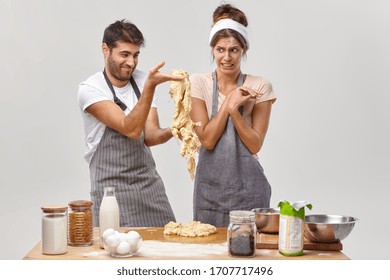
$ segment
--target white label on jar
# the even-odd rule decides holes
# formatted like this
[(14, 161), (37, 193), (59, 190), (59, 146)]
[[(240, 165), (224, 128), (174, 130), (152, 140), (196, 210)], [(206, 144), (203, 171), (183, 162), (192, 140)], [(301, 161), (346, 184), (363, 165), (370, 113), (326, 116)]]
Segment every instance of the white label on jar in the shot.
[(300, 218), (292, 216), (280, 215), (279, 239), (279, 250), (287, 254), (292, 254), (300, 252), (303, 248), (303, 222)]
[(302, 250), (303, 246), (302, 239), (302, 219), (296, 217), (292, 217), (292, 219), (290, 219), (290, 236), (289, 234), (290, 242), (290, 248), (288, 249), (298, 251)]
[(46, 215), (42, 217), (42, 254), (62, 254), (67, 252), (67, 215), (54, 214), (52, 215)]
[(279, 234), (279, 249), (281, 250), (285, 250), (286, 248), (286, 237), (287, 221), (285, 217), (285, 216), (280, 215)]

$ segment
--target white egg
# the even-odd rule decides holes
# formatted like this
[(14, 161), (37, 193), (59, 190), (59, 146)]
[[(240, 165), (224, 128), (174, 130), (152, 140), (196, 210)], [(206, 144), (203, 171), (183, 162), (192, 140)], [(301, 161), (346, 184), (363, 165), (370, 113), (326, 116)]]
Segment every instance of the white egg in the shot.
[(133, 237), (140, 237), (139, 233), (133, 230), (130, 230), (127, 234), (128, 236)]
[(133, 238), (135, 239), (131, 239), (131, 241), (129, 243), (131, 252), (135, 253), (136, 252), (137, 252), (140, 247), (140, 246), (142, 242), (142, 238)]
[(116, 249), (116, 252), (121, 255), (125, 255), (129, 253), (130, 253), (130, 246), (128, 242), (124, 241), (123, 241), (121, 242), (120, 242)]
[(108, 236), (105, 241), (106, 245), (110, 248), (114, 248), (118, 246), (120, 242), (120, 240), (118, 236), (114, 234), (109, 236)]
[(127, 235), (127, 241), (130, 242), (134, 242), (138, 241), (141, 237), (141, 235), (139, 235), (139, 233), (133, 230), (132, 230), (128, 232)]
[(122, 243), (122, 241), (127, 241), (127, 234), (122, 232), (118, 234), (119, 239)]
[(108, 247), (106, 244), (105, 247), (104, 247), (107, 252), (111, 254), (110, 255), (116, 254), (116, 247)]
[(115, 232), (115, 230), (111, 228), (109, 228), (104, 231), (102, 237), (103, 235), (103, 240), (104, 240), (109, 236), (114, 234)]

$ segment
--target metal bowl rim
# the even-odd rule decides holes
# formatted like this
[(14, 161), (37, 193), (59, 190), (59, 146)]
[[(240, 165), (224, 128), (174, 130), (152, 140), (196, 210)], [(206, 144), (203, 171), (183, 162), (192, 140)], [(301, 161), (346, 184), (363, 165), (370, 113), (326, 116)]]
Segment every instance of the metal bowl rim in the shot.
[[(255, 214), (271, 214), (269, 215), (274, 214), (280, 214), (280, 208), (274, 207), (265, 207), (263, 208), (254, 208), (250, 211), (257, 213)], [(275, 211), (273, 212), (258, 212), (262, 210), (267, 211)]]
[[(308, 224), (327, 225), (336, 225), (349, 224), (353, 224), (360, 220), (359, 219), (355, 217), (346, 215), (322, 214), (308, 214), (306, 215), (305, 216), (305, 223)], [(306, 217), (321, 217), (340, 218), (345, 218), (349, 220), (351, 221), (341, 222), (310, 222), (306, 221)]]

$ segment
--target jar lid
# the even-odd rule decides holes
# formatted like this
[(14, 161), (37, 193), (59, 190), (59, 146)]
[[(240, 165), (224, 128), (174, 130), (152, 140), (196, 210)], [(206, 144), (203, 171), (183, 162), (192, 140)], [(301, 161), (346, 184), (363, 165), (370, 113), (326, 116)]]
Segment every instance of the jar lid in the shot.
[(67, 210), (67, 206), (61, 205), (57, 205), (59, 206), (42, 206), (41, 208), (44, 213), (58, 213), (65, 212)]
[(82, 200), (74, 200), (76, 201), (72, 201), (67, 204), (72, 208), (77, 208), (90, 207), (94, 204), (93, 203), (92, 201)]
[(229, 216), (231, 220), (231, 221), (238, 222), (254, 222), (255, 220), (255, 212), (251, 211), (241, 210), (232, 210), (234, 211), (230, 211)]

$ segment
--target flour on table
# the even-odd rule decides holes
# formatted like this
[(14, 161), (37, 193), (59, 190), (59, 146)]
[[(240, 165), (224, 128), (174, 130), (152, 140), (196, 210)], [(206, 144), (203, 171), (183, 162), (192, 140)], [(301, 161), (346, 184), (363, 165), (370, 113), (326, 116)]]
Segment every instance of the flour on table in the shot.
[(227, 242), (219, 244), (192, 244), (186, 243), (166, 242), (154, 241), (150, 240), (146, 240), (142, 242), (141, 247), (137, 253), (137, 256), (148, 257), (199, 257), (213, 255), (224, 255), (228, 253)]
[(190, 114), (192, 106), (191, 101), (191, 88), (188, 73), (182, 70), (173, 70), (172, 74), (178, 76), (182, 76), (185, 78), (180, 81), (171, 81), (170, 86), (170, 94), (175, 103), (175, 110), (172, 123), (170, 129), (175, 138), (182, 140), (182, 143), (180, 152), (183, 157), (187, 158), (187, 169), (192, 179), (194, 179), (195, 169), (195, 153), (199, 151), (201, 144), (196, 134), (193, 129), (194, 126), (201, 125), (191, 121)]

